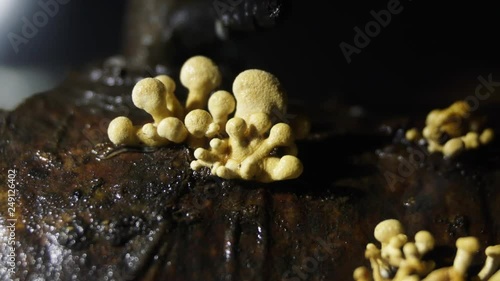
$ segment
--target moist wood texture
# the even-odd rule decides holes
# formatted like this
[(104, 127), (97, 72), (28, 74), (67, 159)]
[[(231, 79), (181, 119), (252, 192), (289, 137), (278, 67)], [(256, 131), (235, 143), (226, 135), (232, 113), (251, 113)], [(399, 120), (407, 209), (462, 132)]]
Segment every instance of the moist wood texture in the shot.
[[(181, 145), (152, 150), (129, 149), (117, 152), (106, 136), (107, 123), (117, 116), (126, 114), (137, 124), (148, 121), (148, 117), (131, 103), (130, 95), (134, 80), (146, 74), (93, 68), (73, 75), (57, 89), (31, 97), (13, 111), (1, 113), (0, 142), (1, 161), (0, 226), (7, 226), (7, 169), (16, 169), (16, 205), (17, 277), (21, 280), (155, 280), (350, 280), (354, 269), (369, 263), (363, 258), (366, 243), (374, 242), (373, 229), (379, 221), (389, 218), (400, 219), (411, 238), (418, 230), (427, 229), (435, 235), (438, 247), (432, 254), (439, 266), (452, 263), (455, 239), (468, 235), (477, 236), (483, 245), (471, 270), (477, 270), (484, 260), (483, 247), (500, 243), (500, 165), (498, 141), (484, 149), (466, 154), (456, 160), (443, 160), (440, 156), (412, 152), (409, 148), (420, 149), (400, 141), (401, 131), (414, 120), (422, 120), (433, 105), (429, 99), (428, 106), (406, 116), (391, 115), (390, 110), (381, 117), (368, 112), (362, 117), (350, 117), (346, 106), (339, 103), (301, 109), (313, 119), (313, 137), (298, 142), (300, 155), (305, 167), (304, 175), (295, 180), (267, 184), (222, 180), (209, 175), (207, 171), (195, 172), (189, 169), (193, 151)], [(485, 104), (481, 109), (493, 120), (498, 120), (498, 111)], [(386, 181), (387, 171), (401, 177), (393, 186)], [(411, 159), (419, 165), (406, 167), (400, 163)], [(3, 242), (0, 248), (4, 264), (7, 247)], [(116, 156), (103, 159), (112, 150)], [(7, 274), (0, 269), (1, 280)]]

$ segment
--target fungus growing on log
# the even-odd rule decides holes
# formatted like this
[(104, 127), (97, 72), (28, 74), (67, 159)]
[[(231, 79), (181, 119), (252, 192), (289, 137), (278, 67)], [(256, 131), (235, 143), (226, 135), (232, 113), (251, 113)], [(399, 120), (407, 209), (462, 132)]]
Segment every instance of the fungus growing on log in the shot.
[[(191, 163), (191, 168), (197, 170), (203, 167), (209, 167), (212, 173), (223, 178), (230, 179), (234, 178), (264, 182), (292, 179), (301, 175), (303, 169), (301, 161), (296, 157), (297, 153), (293, 131), (289, 124), (283, 123), (273, 123), (273, 114), (277, 111), (281, 114), (286, 114), (286, 94), (283, 90), (277, 78), (271, 74), (262, 70), (252, 69), (240, 73), (233, 82), (233, 91), (236, 101), (236, 111), (234, 117), (228, 120), (224, 127), (227, 137), (213, 138), (210, 142), (210, 148), (206, 149), (201, 147), (195, 150), (194, 155), (197, 159)], [(284, 154), (280, 155), (275, 152), (279, 148), (283, 148)], [(191, 126), (187, 126), (189, 131)]]
[(208, 58), (201, 56), (195, 56), (186, 61), (181, 70), (180, 77), (181, 83), (190, 91), (184, 108), (174, 94), (176, 86), (173, 79), (165, 75), (143, 79), (136, 84), (132, 92), (133, 103), (151, 115), (153, 122), (140, 126), (134, 126), (131, 120), (123, 116), (113, 119), (108, 128), (109, 139), (116, 145), (131, 145), (162, 146), (171, 143), (187, 143), (194, 151), (195, 160), (191, 164), (191, 169), (198, 170), (206, 166), (213, 174), (226, 179), (240, 179), (267, 182), (297, 178), (303, 171), (302, 163), (297, 157), (296, 139), (305, 137), (311, 128), (307, 119), (300, 119), (291, 124), (277, 117), (287, 115), (287, 96), (277, 77), (263, 70), (251, 69), (241, 72), (233, 82), (233, 94), (223, 90), (214, 91), (221, 81), (220, 73), (217, 66)]
[(434, 261), (425, 259), (424, 255), (434, 249), (435, 239), (429, 231), (421, 230), (415, 234), (414, 242), (408, 241), (402, 225), (398, 220), (390, 219), (381, 222), (375, 227), (374, 235), (381, 245), (380, 249), (373, 243), (367, 244), (364, 257), (370, 261), (372, 272), (366, 267), (362, 266), (355, 269), (353, 275), (354, 281), (405, 281), (410, 280), (421, 281), (457, 281), (461, 280), (488, 281), (498, 281), (500, 276), (500, 245), (486, 247), (485, 253), (487, 257), (484, 266), (476, 276), (468, 276), (469, 269), (476, 254), (480, 248), (480, 244), (477, 238), (472, 236), (457, 238), (456, 243), (457, 251), (452, 265), (436, 269)]
[(441, 109), (434, 109), (427, 115), (425, 128), (420, 132), (415, 128), (408, 130), (405, 135), (408, 140), (415, 141), (419, 139), (423, 136), (427, 143), (427, 148), (429, 152), (440, 152), (446, 157), (451, 157), (456, 156), (464, 151), (477, 149), (493, 141), (494, 133), (492, 129), (484, 127), (484, 120), (472, 117), (472, 110), (466, 101), (457, 101), (447, 108)]

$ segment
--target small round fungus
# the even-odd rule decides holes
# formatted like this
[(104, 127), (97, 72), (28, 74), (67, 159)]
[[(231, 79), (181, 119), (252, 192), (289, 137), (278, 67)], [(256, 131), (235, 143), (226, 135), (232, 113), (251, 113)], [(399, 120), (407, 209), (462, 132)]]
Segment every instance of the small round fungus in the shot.
[(134, 145), (139, 143), (135, 135), (136, 129), (133, 125), (132, 121), (126, 117), (121, 116), (116, 118), (111, 121), (108, 127), (107, 133), (109, 138), (112, 143), (117, 144), (121, 144)]
[(388, 219), (379, 223), (375, 228), (374, 233), (374, 237), (375, 237), (377, 241), (381, 242), (382, 245), (386, 245), (390, 242), (391, 238), (404, 233), (404, 228), (403, 226), (398, 220), (394, 219)]
[(418, 140), (419, 137), (420, 139), (420, 133), (417, 128), (413, 128), (409, 130), (405, 133), (405, 135), (406, 139), (410, 141), (414, 141)]
[(359, 267), (355, 269), (353, 275), (353, 279), (356, 281), (371, 281), (372, 279), (369, 271), (368, 268), (364, 267)]
[(167, 117), (161, 121), (158, 125), (157, 129), (158, 135), (171, 141), (175, 143), (181, 143), (188, 137), (188, 132), (182, 121), (175, 117)]
[(257, 113), (265, 113), (272, 117), (286, 116), (286, 111), (287, 97), (278, 79), (272, 74), (262, 70), (254, 69), (250, 69), (242, 72), (236, 77), (233, 83), (233, 92), (237, 102), (235, 116), (243, 119), (248, 122), (251, 115)]
[(196, 109), (189, 112), (186, 116), (184, 122), (186, 127), (190, 134), (197, 138), (207, 137), (211, 137), (217, 134), (219, 130), (219, 126), (213, 122), (212, 117), (209, 112), (200, 109)]
[(445, 143), (442, 150), (444, 156), (450, 157), (458, 154), (464, 150), (466, 146), (464, 142), (461, 138), (454, 138)]
[(480, 137), (480, 141), (482, 145), (487, 144), (491, 142), (493, 140), (494, 136), (494, 131), (491, 129), (486, 129), (481, 133)]
[(207, 101), (211, 92), (221, 84), (221, 74), (216, 64), (210, 59), (204, 56), (195, 56), (188, 59), (183, 65), (180, 72), (180, 81), (189, 91), (185, 107), (188, 112), (195, 109), (202, 109), (206, 107)]

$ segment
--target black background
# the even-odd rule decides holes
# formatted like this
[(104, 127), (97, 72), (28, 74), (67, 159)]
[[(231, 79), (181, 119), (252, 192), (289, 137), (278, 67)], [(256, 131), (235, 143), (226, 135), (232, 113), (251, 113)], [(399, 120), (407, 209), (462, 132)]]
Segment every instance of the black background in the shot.
[[(473, 94), (478, 75), (486, 76), (491, 73), (500, 81), (500, 75), (495, 76), (499, 63), (499, 11), (493, 3), (484, 1), (439, 3), (432, 2), (401, 0), (402, 12), (392, 16), (391, 21), (359, 54), (354, 54), (350, 65), (345, 59), (339, 46), (342, 41), (353, 45), (354, 27), (364, 28), (367, 22), (374, 20), (369, 11), (387, 9), (388, 1), (292, 1), (287, 2), (289, 10), (282, 24), (270, 30), (247, 32), (232, 39), (245, 66), (266, 69), (278, 76), (288, 90), (289, 94), (313, 102), (322, 102), (337, 96), (343, 96), (349, 103), (381, 108), (385, 112), (388, 108), (401, 109), (408, 106), (417, 106), (423, 99), (434, 98), (439, 105), (450, 102), (448, 93), (453, 92), (458, 96)], [(0, 55), (1, 63), (10, 65), (23, 64), (42, 64), (49, 68), (61, 64), (76, 69), (89, 61), (120, 53), (122, 49), (122, 31), (125, 7), (125, 1), (90, 1), (72, 0), (28, 45), (22, 45), (21, 55), (6, 52)], [(4, 35), (2, 44), (8, 44)], [(13, 25), (12, 31), (20, 29)], [(27, 14), (31, 11), (20, 11)]]

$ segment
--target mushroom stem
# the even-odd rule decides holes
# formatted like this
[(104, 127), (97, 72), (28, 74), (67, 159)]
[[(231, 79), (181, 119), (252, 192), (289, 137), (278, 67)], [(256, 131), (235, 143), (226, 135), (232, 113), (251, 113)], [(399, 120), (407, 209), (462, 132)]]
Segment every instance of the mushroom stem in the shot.
[(369, 259), (372, 270), (373, 275), (373, 279), (376, 281), (384, 281), (384, 279), (381, 272), (381, 267), (385, 266), (384, 265), (388, 268), (389, 264), (384, 264), (382, 258), (381, 260), (380, 251), (374, 244), (370, 243), (366, 245), (365, 256), (368, 260)]
[(175, 95), (176, 85), (174, 80), (170, 77), (166, 75), (161, 75), (154, 77), (158, 80), (162, 82), (165, 87), (166, 91), (166, 95), (165, 96), (167, 109), (171, 112), (172, 112), (173, 116), (178, 118), (182, 120), (185, 116), (184, 115), (184, 109), (183, 107)]
[(488, 280), (488, 278), (492, 276), (499, 267), (500, 265), (500, 245), (490, 246), (486, 248), (485, 253), (487, 256), (484, 266), (478, 274), (479, 280), (483, 281)]
[(473, 260), (474, 255), (479, 249), (479, 243), (477, 238), (472, 236), (466, 237), (458, 238), (456, 242), (457, 252), (453, 264), (453, 268), (455, 271), (463, 276), (465, 276), (468, 268)]
[(209, 92), (202, 90), (204, 89), (194, 88), (189, 88), (189, 94), (186, 101), (186, 108), (188, 112), (193, 110), (196, 109), (202, 109), (207, 102), (208, 100)]

